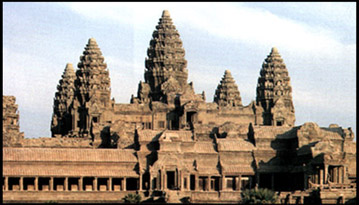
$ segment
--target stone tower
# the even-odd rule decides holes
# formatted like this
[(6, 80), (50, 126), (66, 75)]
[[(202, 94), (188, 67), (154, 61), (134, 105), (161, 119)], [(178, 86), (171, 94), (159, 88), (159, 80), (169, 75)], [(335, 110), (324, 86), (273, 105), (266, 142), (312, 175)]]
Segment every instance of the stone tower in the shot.
[(290, 78), (288, 74), (288, 71), (277, 49), (276, 48), (272, 48), (271, 52), (265, 60), (262, 66), (258, 80), (257, 89), (257, 96), (256, 101), (258, 105), (262, 106), (263, 110), (263, 125), (269, 125), (280, 126), (285, 125), (290, 126), (294, 126), (295, 118), (294, 108), (292, 100), (292, 89), (290, 83)]
[(240, 98), (240, 93), (234, 79), (233, 78), (230, 71), (226, 70), (224, 75), (217, 88), (215, 92), (214, 101), (215, 102), (220, 106), (225, 107), (233, 107), (242, 106), (241, 97)]
[(104, 61), (104, 58), (94, 38), (90, 38), (87, 44), (78, 64), (78, 69), (76, 73), (77, 78), (75, 82), (77, 96), (74, 102), (74, 109), (73, 116), (74, 122), (73, 130), (75, 135), (79, 135), (81, 137), (87, 137), (93, 124), (99, 123), (101, 119), (101, 113), (105, 110), (111, 107), (111, 96), (109, 72), (107, 69), (107, 65)]
[(19, 117), (18, 106), (16, 103), (16, 98), (13, 96), (3, 96), (3, 119), (2, 123), (3, 127), (3, 133), (2, 137), (3, 141), (3, 147), (13, 146), (14, 145), (18, 143), (23, 139), (24, 139), (24, 133), (20, 132), (19, 121)]
[[(148, 58), (146, 58), (145, 63), (146, 70), (144, 75), (145, 79), (145, 83), (149, 85), (141, 84), (142, 89), (143, 88), (151, 87), (148, 96), (154, 101), (166, 101), (164, 98), (165, 94), (164, 90), (166, 86), (161, 85), (167, 81), (173, 86), (171, 87), (176, 87), (176, 91), (179, 92), (183, 91), (187, 85), (188, 72), (186, 68), (187, 62), (184, 57), (185, 56), (185, 52), (182, 46), (182, 42), (179, 34), (172, 22), (172, 20), (168, 11), (164, 10), (155, 31), (153, 33), (150, 45), (147, 51)], [(141, 92), (139, 89), (139, 93), (148, 94)]]
[(75, 91), (75, 87), (74, 82), (76, 77), (72, 63), (68, 63), (62, 76), (57, 87), (57, 91), (55, 94), (52, 119), (51, 126), (52, 137), (59, 135), (63, 136), (67, 134), (72, 128), (71, 107), (73, 102)]

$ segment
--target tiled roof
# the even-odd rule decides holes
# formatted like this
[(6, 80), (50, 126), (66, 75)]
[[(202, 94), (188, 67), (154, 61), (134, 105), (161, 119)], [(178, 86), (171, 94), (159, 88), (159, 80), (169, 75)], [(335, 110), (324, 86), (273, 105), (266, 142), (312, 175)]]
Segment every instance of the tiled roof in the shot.
[(203, 142), (199, 141), (195, 143), (194, 151), (197, 153), (217, 153), (214, 148), (214, 144), (211, 142)]
[(3, 161), (61, 161), (84, 162), (137, 162), (137, 159), (133, 153), (135, 152), (131, 150), (111, 149), (79, 149), (73, 148), (69, 149), (63, 148), (3, 148)]
[(222, 139), (224, 140), (218, 140), (218, 150), (219, 152), (224, 151), (251, 151), (255, 149), (256, 149), (253, 144), (247, 141), (240, 139), (235, 139), (231, 140), (227, 139)]
[(254, 171), (252, 167), (247, 165), (241, 165), (239, 166), (224, 166), (223, 168), (223, 172), (226, 173), (254, 173)]
[(65, 176), (85, 176), (108, 177), (136, 177), (139, 175), (133, 170), (123, 170), (104, 168), (100, 169), (96, 169), (96, 165), (94, 165), (93, 169), (83, 169), (79, 166), (75, 167), (61, 166), (48, 166), (45, 168), (40, 168), (31, 165), (27, 166), (16, 166), (4, 165), (3, 170), (3, 175), (8, 176)]

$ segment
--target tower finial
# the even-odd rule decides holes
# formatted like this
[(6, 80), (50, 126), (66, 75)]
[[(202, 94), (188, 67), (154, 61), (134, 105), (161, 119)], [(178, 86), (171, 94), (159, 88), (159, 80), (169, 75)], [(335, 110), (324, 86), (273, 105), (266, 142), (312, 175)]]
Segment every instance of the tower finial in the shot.
[(170, 14), (168, 10), (163, 10), (162, 17), (166, 17), (164, 16), (169, 17), (170, 17)]
[(272, 47), (271, 53), (274, 54), (272, 53), (278, 54), (279, 53), (277, 48), (276, 47)]
[(65, 69), (66, 70), (74, 70), (73, 65), (72, 63), (67, 63)]
[(92, 37), (88, 40), (88, 44), (97, 44), (96, 39)]

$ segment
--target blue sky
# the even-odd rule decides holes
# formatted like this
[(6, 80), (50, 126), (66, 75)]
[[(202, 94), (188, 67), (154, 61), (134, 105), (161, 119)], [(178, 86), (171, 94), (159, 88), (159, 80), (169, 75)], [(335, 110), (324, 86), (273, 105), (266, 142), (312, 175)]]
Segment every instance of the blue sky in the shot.
[(49, 137), (53, 100), (56, 88), (67, 63), (71, 63), (76, 67), (89, 38), (94, 37), (99, 45), (107, 63), (110, 74), (112, 94), (117, 103), (129, 103), (131, 94), (136, 94), (139, 80), (144, 80), (144, 61), (152, 34), (164, 9), (168, 9), (181, 37), (188, 62), (189, 78), (188, 82), (193, 81), (196, 93), (205, 91), (208, 103), (213, 101), (214, 92), (225, 70), (230, 69), (239, 88), (244, 106), (256, 98), (256, 85), (262, 63), (273, 46), (277, 47), (287, 67), (291, 80), (293, 100), (296, 114), (296, 126), (308, 122), (315, 122), (324, 127), (334, 123), (346, 128), (351, 127), (356, 132), (356, 3), (324, 3), (281, 3), (275, 2), (235, 3), (196, 3), (192, 2), (172, 3), (117, 2), (97, 3), (84, 3), (80, 2), (66, 3), (29, 3), (7, 2), (3, 4), (3, 94), (16, 96), (20, 117), (20, 130), (25, 132), (25, 137)]

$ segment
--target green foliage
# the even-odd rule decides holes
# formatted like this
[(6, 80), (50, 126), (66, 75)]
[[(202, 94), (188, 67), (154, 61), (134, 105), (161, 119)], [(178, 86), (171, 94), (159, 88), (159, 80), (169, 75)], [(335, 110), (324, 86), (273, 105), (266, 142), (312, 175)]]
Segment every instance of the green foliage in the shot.
[(137, 204), (141, 202), (141, 196), (137, 194), (129, 194), (127, 195), (123, 198), (125, 202), (126, 203)]
[(263, 189), (259, 188), (261, 189), (248, 189), (244, 190), (241, 194), (242, 198), (242, 203), (247, 204), (271, 204), (276, 203), (277, 199), (277, 196), (276, 196), (274, 191), (267, 189)]

